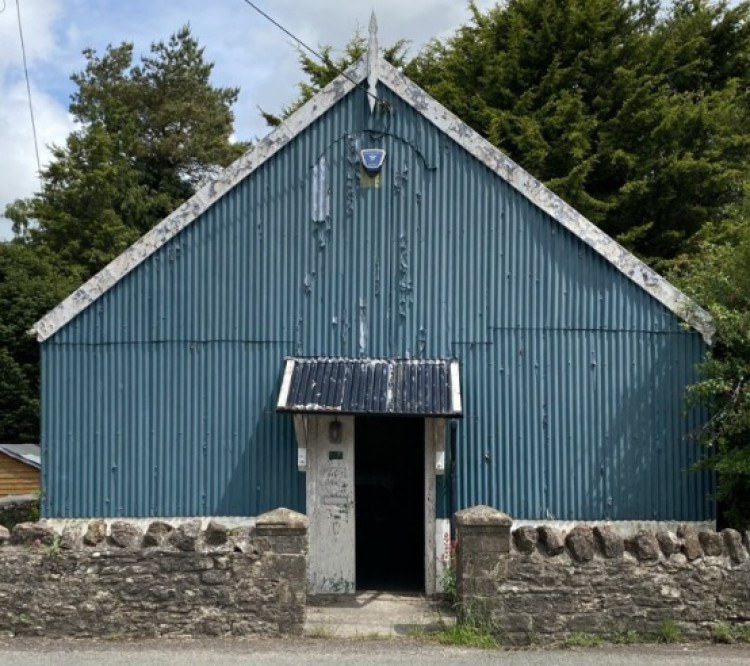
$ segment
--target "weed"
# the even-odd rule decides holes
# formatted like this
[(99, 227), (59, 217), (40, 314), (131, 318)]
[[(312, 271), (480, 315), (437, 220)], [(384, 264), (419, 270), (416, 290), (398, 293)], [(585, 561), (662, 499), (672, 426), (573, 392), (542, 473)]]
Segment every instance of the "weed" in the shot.
[(326, 639), (334, 637), (334, 631), (328, 627), (322, 626), (312, 628), (305, 635), (310, 638), (319, 638)]
[(681, 630), (675, 621), (671, 620), (664, 620), (659, 629), (656, 636), (657, 642), (664, 643), (678, 643), (682, 638), (682, 634)]
[(734, 637), (739, 641), (746, 643), (750, 643), (750, 625), (743, 625), (745, 626), (735, 627)]
[(46, 547), (44, 551), (46, 555), (54, 556), (58, 555), (61, 551), (61, 537), (59, 534), (55, 534), (51, 543)]
[(457, 576), (456, 559), (457, 541), (447, 537), (446, 546), (446, 553), (444, 557), (444, 566), (440, 581), (445, 601), (451, 609), (456, 607), (458, 601), (457, 586)]
[(34, 493), (35, 497), (35, 501), (30, 504), (29, 506), (27, 518), (27, 522), (38, 522), (40, 517), (39, 505), (41, 498), (41, 489), (37, 489)]
[(107, 641), (114, 642), (121, 642), (125, 640), (125, 636), (123, 634), (117, 633), (111, 633), (107, 635), (103, 638)]
[(579, 631), (575, 631), (565, 636), (564, 642), (564, 646), (568, 648), (579, 647), (584, 647), (588, 648), (595, 647), (600, 647), (605, 644), (605, 640), (600, 636)]
[(712, 631), (712, 638), (714, 642), (727, 644), (735, 642), (732, 629), (729, 625), (723, 622), (721, 622), (713, 626)]
[(631, 629), (625, 630), (624, 628), (619, 630), (615, 631), (611, 638), (611, 643), (618, 644), (628, 645), (646, 642), (648, 638)]
[(452, 626), (446, 626), (438, 632), (427, 635), (443, 644), (449, 645), (480, 648), (485, 649), (492, 649), (497, 647), (497, 642), (493, 636), (485, 629), (479, 626), (463, 623), (459, 623)]
[(541, 645), (542, 641), (539, 635), (535, 630), (532, 629), (527, 631), (527, 642), (529, 646), (536, 646)]
[[(424, 626), (418, 625), (413, 625), (407, 628), (407, 637), (419, 640), (424, 639), (429, 637), (427, 632)], [(444, 630), (442, 626), (439, 630), (440, 631)]]
[(479, 622), (475, 620), (465, 619), (455, 624), (447, 624), (441, 621), (437, 628), (420, 626), (413, 626), (409, 628), (407, 635), (413, 639), (434, 641), (445, 645), (449, 645), (490, 649), (496, 648), (498, 644), (494, 637), (493, 632), (489, 624)]

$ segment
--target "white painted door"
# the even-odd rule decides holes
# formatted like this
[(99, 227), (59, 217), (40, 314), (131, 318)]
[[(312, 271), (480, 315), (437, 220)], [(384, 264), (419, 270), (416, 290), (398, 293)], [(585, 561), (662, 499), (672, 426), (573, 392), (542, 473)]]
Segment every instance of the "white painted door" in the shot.
[(355, 572), (354, 417), (309, 416), (307, 438), (307, 472), (306, 495), (309, 533), (308, 594), (353, 594), (355, 590)]

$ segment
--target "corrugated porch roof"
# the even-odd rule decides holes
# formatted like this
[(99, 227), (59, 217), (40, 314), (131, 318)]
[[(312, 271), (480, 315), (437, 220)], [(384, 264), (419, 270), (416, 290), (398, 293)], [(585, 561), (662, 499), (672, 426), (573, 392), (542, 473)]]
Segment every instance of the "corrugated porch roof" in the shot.
[(277, 409), (288, 412), (461, 417), (462, 409), (458, 360), (377, 359), (373, 358), (352, 359), (346, 358), (290, 358), (286, 360)]

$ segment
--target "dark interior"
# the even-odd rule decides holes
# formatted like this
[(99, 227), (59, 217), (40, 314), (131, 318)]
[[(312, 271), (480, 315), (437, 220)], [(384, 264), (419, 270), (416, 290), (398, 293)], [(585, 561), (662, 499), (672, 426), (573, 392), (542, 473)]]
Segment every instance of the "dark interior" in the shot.
[(424, 591), (424, 420), (420, 418), (400, 417), (357, 417), (355, 423), (355, 500), (356, 532), (356, 580), (358, 589)]

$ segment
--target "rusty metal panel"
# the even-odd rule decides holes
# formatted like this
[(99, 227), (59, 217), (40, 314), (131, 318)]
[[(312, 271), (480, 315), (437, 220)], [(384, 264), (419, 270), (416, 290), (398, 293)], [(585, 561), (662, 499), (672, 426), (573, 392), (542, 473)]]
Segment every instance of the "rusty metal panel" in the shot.
[(379, 414), (457, 417), (461, 416), (460, 404), (454, 405), (454, 393), (460, 395), (460, 386), (455, 385), (450, 360), (445, 360), (293, 358), (286, 361), (291, 371), (288, 385), (283, 382), (277, 407), (280, 411), (299, 412), (325, 412), (347, 414)]
[[(683, 328), (677, 316), (380, 84), (378, 90), (388, 104), (371, 114), (363, 91), (355, 89), (43, 344), (43, 466), (45, 515), (178, 515), (211, 513), (250, 514), (279, 505), (304, 509), (304, 477), (296, 471), (291, 416), (274, 413), (285, 356), (460, 360), (465, 401), (459, 436), (459, 504), (487, 502), (519, 518), (596, 517), (704, 519), (714, 514), (705, 497), (713, 482), (709, 476), (684, 472), (698, 452), (686, 438), (702, 415), (681, 416), (681, 395), (705, 349), (699, 335)], [(366, 147), (387, 150), (378, 187), (360, 174), (359, 151)]]

